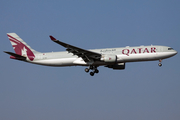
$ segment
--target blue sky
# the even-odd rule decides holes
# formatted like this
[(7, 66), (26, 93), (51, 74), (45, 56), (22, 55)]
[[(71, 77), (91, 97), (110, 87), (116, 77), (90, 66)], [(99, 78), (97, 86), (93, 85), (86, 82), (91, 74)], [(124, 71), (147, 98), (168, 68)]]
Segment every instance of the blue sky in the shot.
[(137, 0), (113, 0), (115, 1), (101, 0), (95, 1), (77, 0), (57, 1), (53, 0), (49, 1), (33, 0), (29, 1), (19, 0), (7, 0), (0, 2), (0, 35), (1, 39), (0, 48), (1, 53), (0, 56), (1, 60), (0, 65), (0, 119), (5, 120), (15, 120), (13, 119), (24, 120), (40, 119), (47, 120), (71, 120), (92, 120), (96, 119), (101, 120), (117, 120), (121, 119), (126, 120), (161, 120), (159, 119), (167, 120), (171, 119), (176, 120), (180, 120), (180, 73), (179, 54), (171, 58), (163, 60), (163, 65), (160, 69), (158, 66), (158, 61), (146, 62), (127, 63), (125, 70), (116, 71), (103, 67), (99, 67), (100, 73), (92, 77), (83, 71), (85, 67), (49, 67), (30, 64), (10, 59), (3, 51), (13, 51), (12, 47), (7, 37), (6, 33), (13, 32), (17, 33), (20, 37), (34, 49), (41, 52), (62, 51), (66, 49), (51, 41), (48, 36), (51, 35), (62, 41), (85, 49), (132, 46), (147, 45), (163, 45), (173, 47), (175, 50), (180, 51), (180, 17), (179, 13), (180, 9), (178, 0), (153, 0), (149, 1)]

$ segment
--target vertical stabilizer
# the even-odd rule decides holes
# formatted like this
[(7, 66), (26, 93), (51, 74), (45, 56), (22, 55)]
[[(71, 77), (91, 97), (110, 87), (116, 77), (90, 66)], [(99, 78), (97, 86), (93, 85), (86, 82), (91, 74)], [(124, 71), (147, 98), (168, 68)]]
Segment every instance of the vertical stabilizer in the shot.
[(26, 57), (30, 58), (28, 59), (32, 61), (33, 61), (35, 57), (34, 53), (40, 53), (38, 52), (33, 49), (28, 45), (27, 46), (27, 42), (26, 44), (16, 33), (7, 33), (7, 35), (12, 45), (14, 50), (16, 53), (16, 54)]

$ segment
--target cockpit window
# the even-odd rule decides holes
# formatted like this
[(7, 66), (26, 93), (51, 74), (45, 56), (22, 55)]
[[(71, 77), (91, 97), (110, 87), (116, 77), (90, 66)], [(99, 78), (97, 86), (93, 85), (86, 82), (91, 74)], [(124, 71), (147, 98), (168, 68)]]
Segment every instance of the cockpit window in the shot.
[(173, 50), (173, 48), (168, 48), (168, 50)]

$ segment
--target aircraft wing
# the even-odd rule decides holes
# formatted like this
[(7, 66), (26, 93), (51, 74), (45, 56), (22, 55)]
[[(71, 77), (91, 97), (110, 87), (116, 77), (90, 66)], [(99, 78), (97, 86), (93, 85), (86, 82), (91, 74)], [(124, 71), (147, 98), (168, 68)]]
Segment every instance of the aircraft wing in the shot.
[(52, 36), (50, 36), (51, 40), (58, 44), (59, 44), (64, 47), (68, 49), (65, 49), (69, 52), (75, 54), (73, 55), (77, 55), (77, 56), (82, 58), (85, 62), (89, 62), (97, 60), (100, 60), (101, 56), (101, 54), (94, 52), (82, 49), (83, 48), (79, 48), (75, 46), (62, 42), (56, 39)]

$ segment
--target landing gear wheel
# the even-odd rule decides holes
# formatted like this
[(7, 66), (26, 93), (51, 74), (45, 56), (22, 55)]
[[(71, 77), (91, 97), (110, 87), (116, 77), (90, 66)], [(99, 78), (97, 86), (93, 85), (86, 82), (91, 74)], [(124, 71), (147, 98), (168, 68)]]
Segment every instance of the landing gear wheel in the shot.
[(162, 65), (161, 63), (158, 64), (160, 68)]
[(92, 76), (94, 76), (95, 73), (99, 73), (99, 70), (96, 68), (99, 66), (96, 66), (90, 65), (89, 68), (85, 68), (85, 72), (89, 73), (87, 72), (91, 71), (90, 74)]
[(85, 68), (85, 72), (87, 72), (88, 74), (89, 70), (88, 68), (87, 68)]
[(159, 62), (158, 66), (161, 67), (162, 66), (161, 61), (162, 63), (162, 59), (160, 59)]
[(90, 72), (90, 75), (93, 76), (94, 76), (94, 72)]
[(94, 73), (99, 73), (99, 70), (97, 69), (95, 69)]

